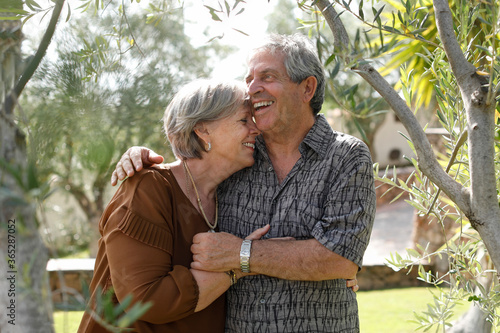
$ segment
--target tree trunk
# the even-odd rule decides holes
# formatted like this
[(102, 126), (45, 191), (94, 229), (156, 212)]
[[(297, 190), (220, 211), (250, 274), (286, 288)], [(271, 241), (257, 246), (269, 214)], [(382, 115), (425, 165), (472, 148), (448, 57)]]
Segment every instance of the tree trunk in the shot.
[[(17, 202), (3, 198), (0, 204), (0, 245), (0, 269), (1, 273), (0, 284), (1, 295), (0, 300), (0, 309), (7, 309), (7, 316), (0, 316), (0, 332), (20, 332), (24, 333), (37, 332), (52, 332), (52, 313), (51, 296), (46, 269), (48, 254), (39, 233), (35, 217), (35, 205), (29, 202)], [(0, 157), (20, 171), (26, 164), (26, 156), (22, 144), (26, 142), (14, 125), (4, 118), (5, 114), (0, 117), (1, 152)], [(10, 191), (10, 199), (17, 198), (21, 200), (27, 197), (25, 190), (21, 188), (11, 173), (2, 168), (0, 175), (2, 186)]]
[(486, 314), (477, 306), (473, 305), (459, 320), (455, 322), (451, 328), (446, 330), (447, 333), (488, 333), (492, 331), (492, 326), (490, 322), (486, 321)]
[[(6, 109), (4, 105), (19, 76), (19, 65), (21, 61), (20, 45), (22, 36), (20, 31), (22, 24), (18, 21), (0, 21), (0, 31), (7, 32), (6, 36), (10, 37), (0, 38), (0, 61), (1, 71), (0, 94), (2, 105), (0, 109), (0, 158), (6, 166), (2, 166), (0, 170), (1, 187), (3, 194), (0, 198), (0, 305), (2, 316), (0, 316), (0, 331), (7, 333), (53, 332), (51, 295), (46, 270), (46, 266), (48, 258), (47, 250), (39, 234), (35, 214), (35, 206), (27, 191), (27, 171), (26, 141), (24, 136), (17, 127), (12, 114), (12, 109)], [(9, 165), (13, 170), (6, 170)]]

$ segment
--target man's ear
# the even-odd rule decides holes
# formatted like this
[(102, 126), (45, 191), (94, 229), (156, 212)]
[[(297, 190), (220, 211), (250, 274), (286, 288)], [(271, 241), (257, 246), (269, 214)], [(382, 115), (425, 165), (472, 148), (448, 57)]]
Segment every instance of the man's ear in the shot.
[(308, 104), (313, 97), (316, 91), (317, 85), (317, 80), (314, 76), (310, 76), (308, 77), (302, 81), (300, 85), (303, 87), (303, 101)]

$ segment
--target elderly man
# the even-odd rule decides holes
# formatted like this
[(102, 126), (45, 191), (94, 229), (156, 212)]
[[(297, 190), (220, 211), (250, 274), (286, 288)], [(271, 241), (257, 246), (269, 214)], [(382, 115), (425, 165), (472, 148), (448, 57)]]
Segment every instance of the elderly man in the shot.
[[(321, 64), (310, 41), (302, 35), (271, 35), (266, 43), (253, 50), (249, 58), (246, 79), (249, 97), (254, 109), (254, 119), (262, 135), (256, 139), (255, 165), (235, 173), (219, 187), (219, 199), (220, 233), (205, 233), (196, 235), (192, 242), (193, 268), (212, 271), (228, 271), (239, 269), (257, 274), (239, 280), (227, 293), (226, 332), (359, 332), (359, 320), (355, 293), (347, 287), (345, 279), (353, 278), (361, 267), (363, 255), (367, 247), (374, 219), (376, 202), (370, 153), (365, 144), (354, 137), (333, 131), (323, 116), (319, 114), (324, 99), (325, 79)], [(159, 162), (154, 157), (148, 162), (147, 151), (136, 148), (125, 155), (113, 176), (112, 183), (134, 173), (131, 161), (140, 169), (144, 163)], [(269, 223), (271, 229), (261, 240), (243, 241), (244, 236)], [(281, 242), (271, 239), (289, 237)]]

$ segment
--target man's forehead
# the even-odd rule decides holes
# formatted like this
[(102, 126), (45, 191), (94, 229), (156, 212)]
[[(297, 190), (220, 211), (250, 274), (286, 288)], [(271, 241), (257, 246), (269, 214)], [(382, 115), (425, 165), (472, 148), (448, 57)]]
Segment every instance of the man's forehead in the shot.
[(286, 71), (282, 59), (271, 56), (267, 57), (262, 57), (251, 59), (247, 64), (248, 68), (245, 78), (251, 77), (256, 74), (261, 74), (272, 73), (279, 74)]

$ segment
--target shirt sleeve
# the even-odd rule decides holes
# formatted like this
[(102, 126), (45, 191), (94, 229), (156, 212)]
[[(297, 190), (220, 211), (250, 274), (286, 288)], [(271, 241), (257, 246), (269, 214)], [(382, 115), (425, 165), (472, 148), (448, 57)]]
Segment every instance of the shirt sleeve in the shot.
[(372, 162), (368, 148), (362, 142), (358, 142), (349, 152), (340, 166), (340, 171), (329, 190), (322, 218), (314, 226), (312, 233), (317, 240), (332, 251), (355, 263), (361, 268), (363, 256), (368, 244), (372, 229), (375, 215), (376, 203)]
[(115, 197), (124, 202), (109, 215), (103, 237), (108, 259), (112, 284), (118, 300), (122, 300), (127, 294), (132, 294), (135, 302), (139, 301), (143, 303), (152, 302), (152, 307), (143, 315), (142, 320), (156, 324), (165, 323), (181, 319), (193, 313), (198, 301), (198, 287), (188, 267), (172, 264), (173, 239), (171, 228), (172, 224), (171, 199), (172, 192), (158, 186), (163, 182), (157, 172), (150, 171), (126, 180)]

